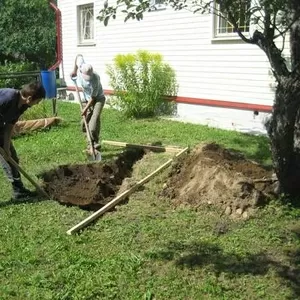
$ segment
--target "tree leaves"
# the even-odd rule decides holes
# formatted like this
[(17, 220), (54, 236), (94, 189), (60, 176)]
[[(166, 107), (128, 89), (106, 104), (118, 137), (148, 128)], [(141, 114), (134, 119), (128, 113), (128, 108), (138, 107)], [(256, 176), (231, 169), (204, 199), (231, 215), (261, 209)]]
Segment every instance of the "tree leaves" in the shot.
[(114, 6), (109, 6), (105, 4), (101, 10), (100, 9), (99, 16), (96, 18), (98, 19), (102, 22), (103, 22), (106, 27), (110, 18), (111, 17), (116, 18), (117, 12), (119, 11), (124, 14), (125, 14), (124, 21), (125, 22), (131, 19), (140, 21), (143, 20), (143, 13), (149, 10), (150, 8), (150, 1), (148, 0), (140, 0), (136, 1), (124, 0), (118, 0), (116, 5)]
[(51, 9), (47, 0), (2, 0), (0, 3), (1, 8), (0, 11), (0, 60), (2, 61), (7, 58), (17, 61), (24, 60), (28, 60), (36, 62), (41, 67), (49, 67), (55, 60), (56, 39), (55, 20), (55, 15), (53, 10)]

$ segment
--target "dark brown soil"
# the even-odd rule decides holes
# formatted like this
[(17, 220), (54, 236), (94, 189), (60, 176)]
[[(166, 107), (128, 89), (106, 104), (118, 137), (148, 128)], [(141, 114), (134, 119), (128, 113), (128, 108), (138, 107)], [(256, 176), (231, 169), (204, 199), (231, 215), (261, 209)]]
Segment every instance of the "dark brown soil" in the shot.
[[(212, 205), (221, 209), (222, 213), (236, 217), (242, 217), (246, 218), (254, 212), (257, 207), (264, 205), (272, 198), (276, 197), (274, 190), (277, 179), (273, 177), (273, 172), (254, 162), (248, 160), (238, 152), (223, 148), (216, 144), (197, 145), (191, 153), (182, 157), (173, 164), (161, 195), (170, 198), (175, 206), (187, 205), (198, 208), (202, 205)], [(44, 181), (44, 188), (51, 197), (63, 204), (80, 206), (85, 209), (96, 210), (108, 203), (123, 189), (128, 189), (125, 178), (129, 180), (131, 175), (133, 166), (146, 153), (141, 149), (128, 149), (120, 154), (118, 158), (106, 163), (98, 163), (79, 165), (65, 165), (41, 175)]]
[(128, 149), (120, 154), (117, 159), (106, 163), (98, 163), (78, 165), (67, 165), (59, 166), (58, 168), (42, 174), (41, 175), (44, 182), (43, 187), (52, 199), (56, 200), (63, 204), (71, 205), (75, 205), (85, 209), (94, 210), (99, 209), (113, 199), (120, 187), (124, 178), (130, 177), (134, 163), (143, 157), (144, 153), (143, 149)]
[(182, 205), (187, 205), (195, 207), (199, 207), (204, 204), (213, 205), (221, 207), (222, 211), (228, 215), (248, 217), (254, 209), (268, 202), (270, 198), (275, 197), (274, 190), (274, 183), (277, 180), (272, 180), (273, 170), (268, 170), (256, 163), (245, 159), (240, 153), (223, 148), (216, 144), (207, 144), (196, 147), (191, 153), (177, 161), (173, 166), (170, 172), (169, 177), (161, 194), (172, 199), (175, 206)]

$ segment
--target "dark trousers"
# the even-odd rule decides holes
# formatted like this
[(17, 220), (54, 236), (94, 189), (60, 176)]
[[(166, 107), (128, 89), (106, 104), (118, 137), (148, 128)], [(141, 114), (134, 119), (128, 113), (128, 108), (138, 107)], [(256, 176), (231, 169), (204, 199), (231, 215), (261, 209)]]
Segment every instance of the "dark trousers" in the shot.
[[(101, 122), (101, 115), (105, 102), (105, 97), (103, 101), (97, 101), (94, 105), (92, 109), (87, 113), (86, 118), (91, 136), (92, 139), (94, 143), (99, 143), (100, 138)], [(84, 124), (82, 120), (81, 124), (83, 132), (87, 131), (86, 130)]]
[[(21, 181), (20, 174), (18, 170), (0, 155), (0, 162), (3, 169), (9, 181), (12, 183), (13, 187), (22, 187), (23, 185)], [(19, 163), (19, 160), (15, 149), (12, 143), (11, 144), (10, 148), (11, 156), (17, 163)], [(4, 128), (0, 128), (0, 147), (4, 148), (3, 147), (4, 143)]]

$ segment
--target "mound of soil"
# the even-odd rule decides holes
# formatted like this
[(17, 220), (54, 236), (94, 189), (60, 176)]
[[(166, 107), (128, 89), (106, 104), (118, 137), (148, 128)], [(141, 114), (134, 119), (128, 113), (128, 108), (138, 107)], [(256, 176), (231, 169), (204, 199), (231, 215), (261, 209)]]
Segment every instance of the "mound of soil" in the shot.
[(118, 158), (107, 163), (100, 163), (76, 165), (66, 165), (60, 166), (56, 169), (41, 174), (41, 178), (43, 179), (43, 187), (52, 199), (56, 200), (63, 204), (70, 205), (75, 205), (85, 209), (96, 210), (102, 207), (115, 197), (124, 178), (131, 176), (132, 168), (135, 162), (142, 158), (144, 154), (143, 149), (128, 149), (120, 154)]
[(244, 156), (237, 152), (223, 148), (219, 145), (215, 144), (207, 144), (196, 147), (188, 156), (178, 160), (173, 166), (171, 170), (167, 181), (161, 194), (172, 199), (175, 206), (187, 204), (194, 207), (198, 207), (202, 204), (211, 204), (222, 208), (223, 212), (229, 215), (248, 217), (252, 210), (268, 202), (270, 198), (275, 196), (274, 192), (274, 183), (276, 180), (272, 178), (273, 170), (268, 170), (256, 163), (245, 159)]

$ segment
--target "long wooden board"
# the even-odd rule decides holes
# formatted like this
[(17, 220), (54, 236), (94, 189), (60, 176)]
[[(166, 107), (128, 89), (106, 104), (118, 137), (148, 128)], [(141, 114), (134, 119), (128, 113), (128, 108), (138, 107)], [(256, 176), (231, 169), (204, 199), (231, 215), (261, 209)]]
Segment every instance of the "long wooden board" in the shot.
[(116, 197), (100, 209), (67, 231), (67, 234), (71, 235), (76, 232), (85, 227), (98, 218), (106, 212), (115, 206), (121, 201), (125, 198), (132, 194), (135, 191), (141, 186), (148, 182), (151, 179), (160, 172), (166, 168), (172, 163), (174, 159), (179, 157), (185, 153), (186, 153), (189, 148), (187, 146), (174, 156), (176, 157), (170, 159), (150, 174), (148, 175), (138, 182), (133, 186), (122, 193)]
[(102, 143), (105, 144), (113, 146), (123, 147), (142, 148), (152, 150), (158, 152), (164, 152), (177, 153), (184, 148), (172, 146), (159, 146), (153, 145), (137, 144), (122, 142), (115, 141), (103, 140)]

